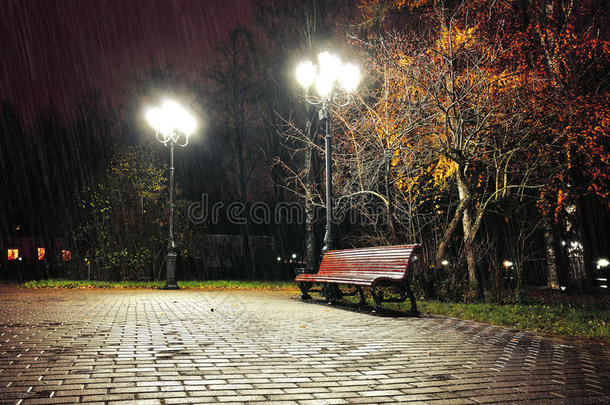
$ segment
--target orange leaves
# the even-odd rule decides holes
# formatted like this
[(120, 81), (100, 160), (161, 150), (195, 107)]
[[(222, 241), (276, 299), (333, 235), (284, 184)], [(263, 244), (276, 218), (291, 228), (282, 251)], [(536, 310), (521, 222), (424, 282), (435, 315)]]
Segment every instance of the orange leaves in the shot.
[(437, 51), (441, 54), (456, 53), (468, 49), (472, 49), (476, 46), (475, 41), (475, 27), (460, 28), (454, 25), (450, 27), (444, 26), (441, 27), (441, 32), (435, 47)]
[(448, 183), (455, 173), (458, 166), (455, 162), (441, 155), (436, 161), (426, 166), (421, 166), (418, 171), (407, 176), (399, 176), (396, 181), (396, 187), (404, 192), (421, 192), (431, 187), (443, 189), (447, 187)]
[(567, 196), (562, 189), (559, 189), (557, 193), (557, 200), (555, 203), (556, 207), (555, 212), (555, 218), (563, 208)]
[(593, 193), (606, 200), (610, 199), (610, 99), (606, 98), (606, 101), (600, 104), (594, 103), (586, 104), (583, 106), (587, 110), (580, 111), (579, 115), (581, 119), (578, 126), (579, 128), (575, 130), (571, 137), (580, 164), (585, 171), (585, 174), (589, 181), (587, 187), (587, 191)]
[(441, 155), (436, 165), (432, 167), (431, 173), (432, 177), (432, 182), (434, 186), (438, 187), (445, 184), (448, 179), (452, 178), (456, 171), (458, 166), (456, 162), (450, 160)]

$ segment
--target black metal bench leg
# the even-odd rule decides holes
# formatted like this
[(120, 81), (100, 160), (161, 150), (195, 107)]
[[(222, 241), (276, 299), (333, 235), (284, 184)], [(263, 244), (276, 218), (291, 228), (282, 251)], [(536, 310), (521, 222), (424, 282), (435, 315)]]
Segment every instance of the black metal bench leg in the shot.
[(415, 297), (410, 286), (410, 283), (406, 283), (406, 290), (411, 303), (411, 314), (415, 316), (419, 316), (419, 312), (417, 309)]
[(330, 283), (326, 284), (323, 290), (323, 294), (324, 296), (327, 300), (329, 304), (334, 305), (337, 301), (341, 299), (343, 295), (338, 285)]
[(313, 283), (309, 283), (299, 282), (297, 284), (300, 289), (302, 293), (300, 298), (302, 299), (300, 300), (308, 300), (313, 298), (308, 293), (311, 288), (312, 284)]
[(358, 286), (357, 285), (357, 290), (360, 296), (360, 300), (359, 305), (361, 306), (365, 305), (366, 301), (366, 299), (362, 287)]
[(375, 303), (375, 311), (380, 311), (381, 309), (381, 305), (383, 301), (383, 291), (378, 291), (377, 293), (373, 287), (370, 291), (372, 296)]

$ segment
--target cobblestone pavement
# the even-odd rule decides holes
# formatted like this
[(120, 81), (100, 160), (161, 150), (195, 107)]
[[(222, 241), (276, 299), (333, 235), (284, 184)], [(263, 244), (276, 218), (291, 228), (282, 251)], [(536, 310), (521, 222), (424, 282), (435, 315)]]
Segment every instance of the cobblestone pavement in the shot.
[(321, 305), (303, 303), (285, 293), (244, 291), (68, 290), (24, 290), (0, 288), (0, 403), (69, 403), (73, 402), (167, 404), (227, 402), (232, 403), (324, 404), (355, 403), (463, 404), (482, 403), (610, 403), (610, 348), (601, 345), (545, 339), (530, 333), (444, 317), (400, 318), (375, 316)]

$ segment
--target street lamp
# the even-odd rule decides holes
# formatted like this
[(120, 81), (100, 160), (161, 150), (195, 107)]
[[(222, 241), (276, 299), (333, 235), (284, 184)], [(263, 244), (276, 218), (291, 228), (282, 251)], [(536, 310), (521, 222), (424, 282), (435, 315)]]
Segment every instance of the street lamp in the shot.
[[(318, 55), (318, 66), (314, 65), (311, 61), (304, 61), (297, 66), (296, 73), (299, 84), (303, 87), (306, 101), (311, 104), (319, 106), (319, 120), (324, 123), (325, 133), (325, 142), (326, 196), (326, 227), (324, 241), (323, 254), (334, 248), (332, 221), (332, 148), (330, 125), (329, 106), (334, 105), (340, 107), (346, 106), (351, 100), (351, 95), (358, 85), (360, 80), (360, 71), (356, 65), (349, 63), (343, 64), (337, 56), (328, 52), (323, 52)], [(312, 86), (316, 88), (317, 96), (312, 96), (309, 91)]]
[(146, 118), (148, 122), (155, 130), (157, 140), (165, 145), (170, 147), (170, 171), (169, 194), (169, 237), (167, 250), (166, 271), (166, 284), (164, 289), (178, 289), (175, 276), (177, 252), (175, 246), (173, 235), (173, 220), (174, 204), (173, 199), (174, 177), (174, 145), (185, 147), (188, 143), (190, 135), (192, 135), (196, 128), (196, 122), (194, 117), (175, 101), (167, 100), (158, 107), (149, 108), (146, 112)]

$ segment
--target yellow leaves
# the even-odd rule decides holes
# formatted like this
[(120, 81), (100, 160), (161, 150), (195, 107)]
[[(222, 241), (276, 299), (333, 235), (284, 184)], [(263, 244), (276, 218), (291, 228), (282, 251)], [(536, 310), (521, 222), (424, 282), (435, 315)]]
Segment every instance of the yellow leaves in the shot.
[(443, 185), (446, 181), (454, 175), (457, 169), (458, 165), (454, 161), (450, 160), (443, 156), (442, 155), (436, 165), (431, 168), (432, 181), (435, 186)]
[(520, 81), (519, 77), (506, 70), (502, 70), (504, 71), (495, 74), (491, 72), (488, 72), (488, 80), (494, 92), (507, 92), (517, 87)]
[(413, 58), (403, 54), (401, 54), (398, 58), (397, 64), (401, 67), (405, 67), (410, 65), (414, 62)]
[[(448, 184), (448, 180), (454, 176), (458, 167), (456, 162), (444, 157), (440, 157), (437, 161), (432, 163), (427, 166), (421, 168), (418, 172), (407, 175), (403, 173), (396, 173), (395, 186), (405, 194), (405, 198), (414, 198), (414, 195), (425, 195), (429, 193), (431, 188), (444, 188)], [(440, 193), (434, 192), (432, 197), (424, 198), (415, 198), (419, 206), (431, 202), (438, 202), (441, 197)]]
[(441, 34), (436, 43), (436, 50), (442, 53), (446, 53), (450, 51), (455, 52), (461, 49), (468, 49), (474, 46), (474, 39), (475, 31), (474, 27), (469, 27), (464, 29), (454, 26), (449, 27), (443, 25), (441, 32)]
[(399, 10), (406, 6), (407, 7), (412, 10), (418, 8), (427, 4), (429, 0), (396, 0), (394, 3), (395, 7)]

